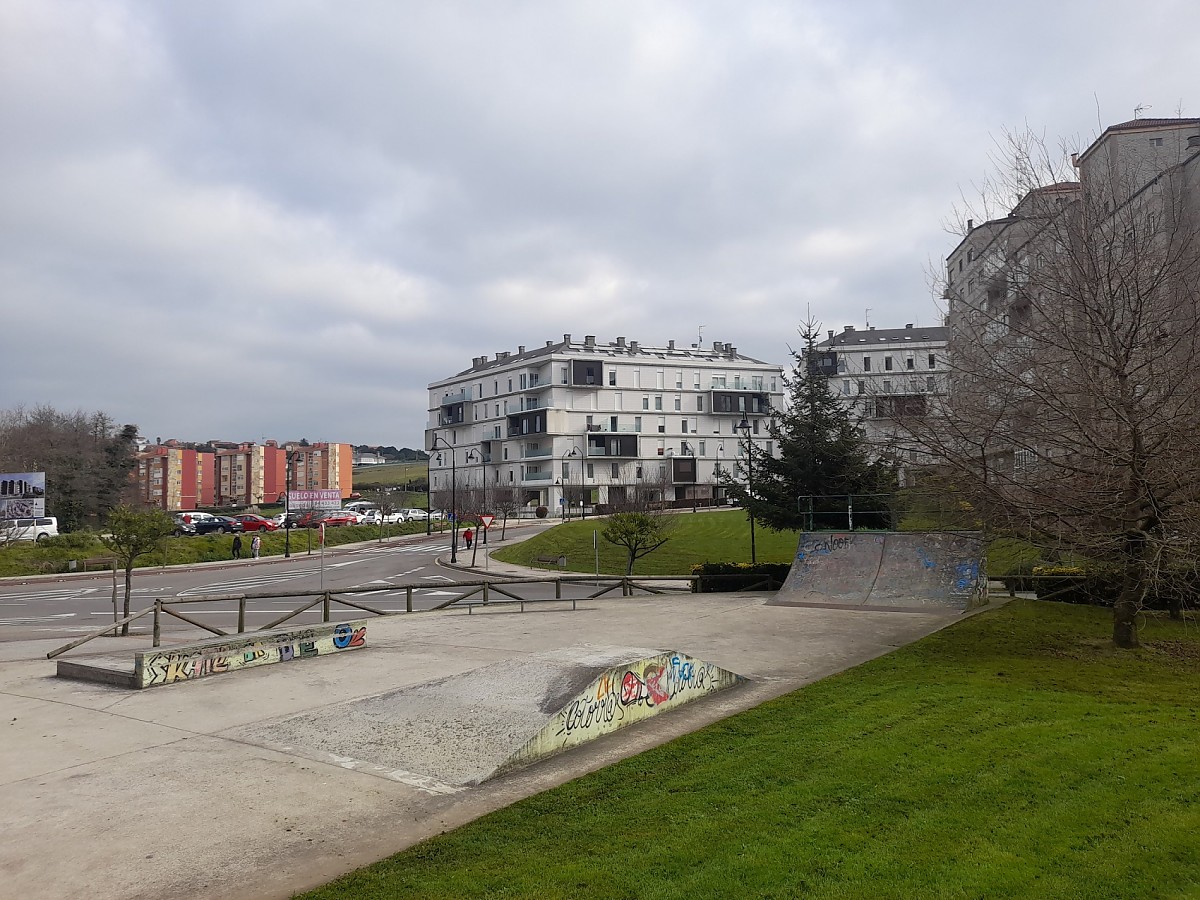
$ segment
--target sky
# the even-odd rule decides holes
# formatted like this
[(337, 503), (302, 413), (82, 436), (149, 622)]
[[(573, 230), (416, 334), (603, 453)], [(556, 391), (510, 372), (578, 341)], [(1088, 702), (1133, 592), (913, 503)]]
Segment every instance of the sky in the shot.
[(1014, 0), (1001, 4), (906, 0), (491, 2), (380, 0), (1, 0), (0, 14), (0, 410), (39, 406), (105, 412), (153, 440), (301, 440), (422, 447), (430, 384), (470, 367), (472, 357), (589, 334), (606, 343), (620, 336), (648, 345), (730, 342), (746, 355), (785, 366), (809, 316), (825, 329), (941, 323), (931, 274), (959, 240), (950, 223), (987, 177), (1007, 132), (1031, 130), (1053, 146), (1085, 147), (1105, 127), (1136, 117), (1200, 116), (1200, 5), (1182, 0)]

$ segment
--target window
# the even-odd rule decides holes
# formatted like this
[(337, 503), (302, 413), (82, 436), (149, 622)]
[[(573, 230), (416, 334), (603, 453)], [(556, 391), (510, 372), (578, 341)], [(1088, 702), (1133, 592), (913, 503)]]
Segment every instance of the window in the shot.
[(882, 383), (884, 393), (891, 393), (892, 389), (892, 384), (890, 380), (884, 380)]
[(698, 442), (698, 455), (704, 456), (706, 452), (706, 442), (702, 440)]
[(511, 378), (510, 377), (507, 381), (507, 389), (510, 393), (513, 389), (513, 383)]
[(616, 369), (610, 369), (608, 373), (608, 384), (611, 386), (616, 386), (617, 382), (616, 377)]
[(842, 393), (845, 395), (850, 395), (851, 383), (849, 379), (844, 379), (842, 383)]
[(681, 411), (681, 397), (677, 395), (674, 399), (674, 407), (675, 411)]
[(676, 370), (675, 377), (675, 385), (677, 389), (681, 389), (683, 384), (683, 374), (682, 370)]
[(634, 418), (635, 428), (635, 432), (641, 433), (642, 429), (642, 417), (638, 416)]
[(884, 367), (886, 371), (893, 371), (893, 360), (891, 356), (885, 356), (884, 363)]
[(666, 417), (659, 416), (658, 421), (657, 430), (659, 434), (665, 433), (666, 429)]
[(654, 409), (660, 411), (663, 409), (663, 399), (661, 395), (655, 395), (654, 400)]
[(931, 392), (936, 391), (936, 380), (934, 376), (926, 376), (926, 389)]
[(642, 406), (643, 410), (649, 410), (649, 395), (643, 395), (642, 402)]
[(869, 355), (864, 355), (863, 360), (863, 365), (862, 367), (864, 372), (868, 372), (871, 371), (871, 359)]
[(527, 388), (528, 384), (527, 374), (523, 373), (519, 375), (520, 388), (523, 390)]
[(704, 412), (704, 399), (703, 395), (698, 395), (696, 398), (696, 408), (698, 412)]
[(865, 381), (861, 380), (858, 380), (857, 385), (857, 395), (863, 395), (866, 393), (865, 386)]
[(700, 390), (701, 386), (701, 373), (699, 370), (695, 370), (693, 374), (694, 378), (693, 382), (693, 386), (695, 390)]
[(508, 472), (508, 480), (511, 484), (512, 483), (514, 479), (514, 473), (511, 469)]
[(1163, 147), (1163, 138), (1159, 137), (1154, 137), (1149, 139), (1150, 147)]
[(928, 356), (928, 368), (933, 370), (936, 366), (936, 358), (935, 354), (931, 353)]
[(906, 358), (906, 370), (915, 370), (915, 359), (911, 356)]
[(688, 420), (683, 418), (681, 426), (681, 433), (688, 434)]
[(636, 466), (636, 478), (640, 480), (643, 476), (643, 470), (641, 466)]
[(619, 464), (614, 461), (611, 465), (611, 477), (615, 479), (619, 477)]
[(594, 463), (588, 462), (586, 470), (586, 477), (589, 479), (594, 479)]

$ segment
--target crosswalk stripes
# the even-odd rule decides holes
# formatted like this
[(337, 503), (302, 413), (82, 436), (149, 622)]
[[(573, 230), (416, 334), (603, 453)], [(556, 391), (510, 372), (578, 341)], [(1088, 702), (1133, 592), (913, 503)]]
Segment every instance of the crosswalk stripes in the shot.
[(436, 553), (449, 552), (451, 549), (450, 545), (441, 546), (429, 545), (404, 545), (390, 546), (386, 545), (360, 548), (350, 552), (367, 554), (372, 553), (379, 554), (402, 553)]
[(318, 571), (315, 567), (307, 569), (273, 573), (266, 573), (218, 583), (212, 583), (179, 592), (179, 596), (230, 593), (236, 592), (245, 588), (260, 587), (284, 582), (311, 575)]

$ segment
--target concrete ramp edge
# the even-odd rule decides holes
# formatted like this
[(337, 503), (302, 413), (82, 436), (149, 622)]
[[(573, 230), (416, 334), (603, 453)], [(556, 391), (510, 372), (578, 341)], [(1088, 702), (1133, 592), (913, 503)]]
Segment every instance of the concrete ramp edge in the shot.
[(698, 699), (734, 686), (745, 680), (740, 675), (676, 651), (665, 651), (612, 667), (603, 672), (552, 716), (549, 722), (498, 767), (494, 776), (569, 749)]

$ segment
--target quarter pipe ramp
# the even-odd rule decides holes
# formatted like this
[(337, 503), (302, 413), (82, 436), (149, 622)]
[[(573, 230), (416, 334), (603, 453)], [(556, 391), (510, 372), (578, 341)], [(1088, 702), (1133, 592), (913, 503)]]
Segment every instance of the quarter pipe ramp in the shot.
[(946, 608), (969, 609), (984, 602), (986, 581), (983, 571), (983, 538), (978, 532), (808, 532), (801, 535), (791, 571), (773, 603), (777, 605), (817, 604), (906, 608)]

